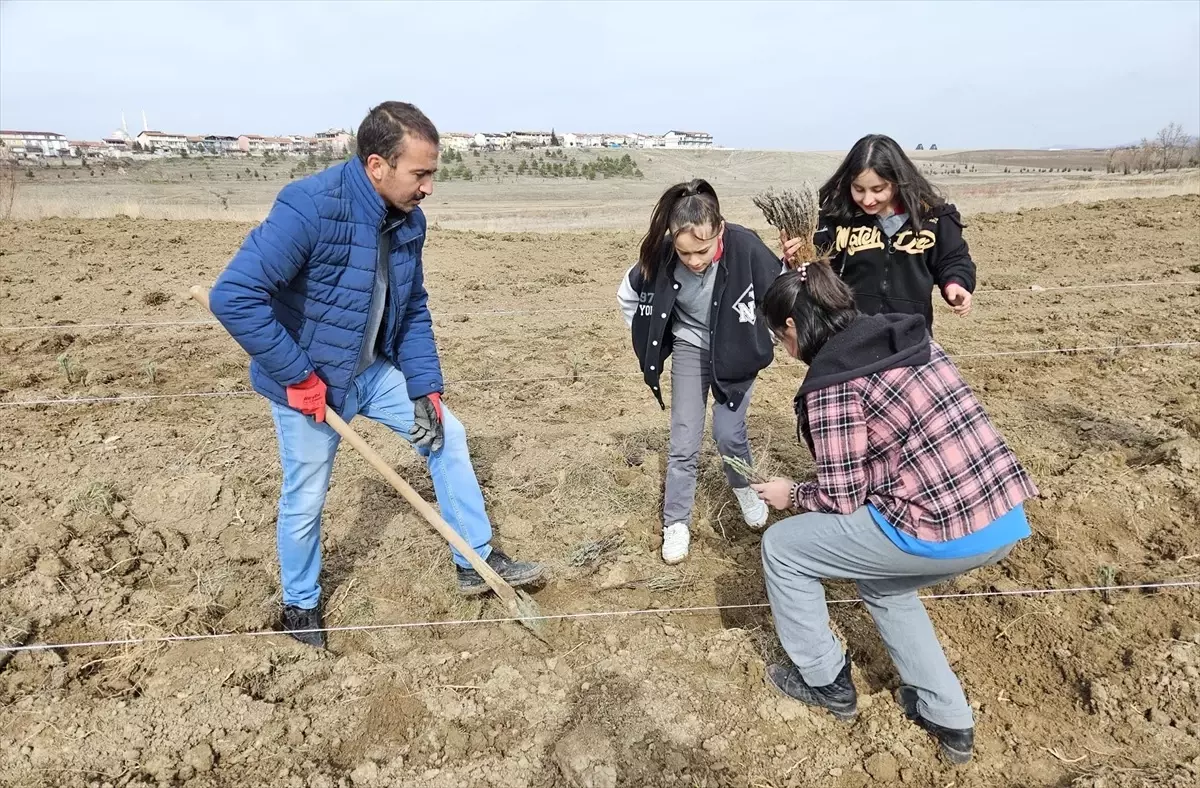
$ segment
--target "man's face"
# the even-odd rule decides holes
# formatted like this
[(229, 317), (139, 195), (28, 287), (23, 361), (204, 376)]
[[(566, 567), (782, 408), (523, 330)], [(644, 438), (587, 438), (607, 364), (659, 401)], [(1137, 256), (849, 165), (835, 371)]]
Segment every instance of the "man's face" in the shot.
[(407, 135), (403, 137), (400, 153), (394, 157), (392, 162), (374, 154), (368, 157), (366, 164), (368, 175), (374, 187), (387, 204), (406, 213), (414, 208), (433, 191), (433, 178), (438, 162), (438, 147), (427, 140)]

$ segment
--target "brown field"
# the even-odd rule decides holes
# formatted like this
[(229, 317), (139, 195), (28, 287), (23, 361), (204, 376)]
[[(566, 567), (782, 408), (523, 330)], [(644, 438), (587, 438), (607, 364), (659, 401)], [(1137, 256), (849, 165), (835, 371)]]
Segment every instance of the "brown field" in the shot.
[[(19, 653), (0, 669), (0, 785), (104, 788), (108, 786), (733, 786), (1188, 786), (1200, 770), (1200, 591), (1184, 587), (1153, 592), (1072, 593), (930, 601), (931, 617), (978, 713), (977, 759), (952, 771), (890, 698), (899, 680), (866, 612), (854, 603), (831, 606), (833, 622), (855, 653), (863, 711), (853, 728), (775, 697), (763, 685), (764, 661), (779, 651), (764, 607), (555, 620), (547, 646), (511, 623), (332, 633), (326, 655), (276, 635)], [(1200, 340), (1200, 196), (1188, 194), (968, 215), (968, 238), (981, 272), (976, 312), (962, 321), (941, 309), (937, 332), (1039, 483), (1043, 497), (1030, 508), (1035, 533), (1005, 562), (930, 591), (985, 592), (1200, 579), (1200, 355), (1195, 347), (973, 357), (977, 353)], [(520, 190), (450, 183), (444, 208), (434, 203), (425, 263), (451, 406), (464, 421), (501, 545), (549, 562), (555, 576), (535, 597), (545, 614), (764, 604), (756, 536), (742, 524), (709, 443), (701, 479), (693, 557), (676, 569), (663, 566), (655, 552), (668, 421), (638, 377), (613, 294), (638, 240), (628, 229), (530, 233), (447, 229), (487, 221), (480, 204), (518, 205)], [(279, 478), (269, 409), (256, 395), (67, 406), (0, 407), (0, 637), (49, 643), (270, 629), (279, 604), (273, 526)], [(205, 319), (185, 288), (214, 279), (251, 225), (239, 222), (45, 218), (0, 224), (0, 327)], [(458, 599), (444, 544), (356, 453), (341, 450), (323, 524), (328, 624), (339, 626), (487, 618), (502, 614), (494, 602)], [(247, 387), (243, 352), (216, 326), (0, 330), (0, 403), (59, 397), (242, 391)], [(773, 469), (804, 475), (812, 464), (796, 441), (790, 401), (804, 369), (782, 356), (761, 378), (750, 412), (751, 444)], [(429, 499), (433, 488), (409, 447), (379, 426), (360, 421), (355, 425)], [(649, 184), (598, 183), (572, 218), (612, 198), (648, 213), (649, 197), (671, 177), (657, 171)], [(624, 542), (593, 565), (574, 566), (580, 547), (614, 533)], [(1175, 284), (1092, 290), (1029, 289), (1137, 281)], [(566, 219), (536, 217), (537, 203), (512, 220), (558, 228)], [(152, 187), (127, 185), (150, 217)], [(853, 585), (832, 583), (829, 598), (853, 599)], [(486, 314), (490, 310), (552, 310), (560, 306), (593, 311)], [(1146, 180), (1145, 187), (1195, 191), (1192, 185)], [(51, 193), (48, 183), (26, 187), (19, 200)]]

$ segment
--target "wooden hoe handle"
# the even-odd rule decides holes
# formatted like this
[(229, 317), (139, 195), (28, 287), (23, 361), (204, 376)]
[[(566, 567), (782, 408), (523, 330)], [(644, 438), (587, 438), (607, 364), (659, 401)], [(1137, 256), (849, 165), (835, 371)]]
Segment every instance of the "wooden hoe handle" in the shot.
[[(503, 602), (511, 606), (517, 605), (517, 594), (440, 515), (430, 504), (426, 501), (401, 477), (390, 466), (356, 431), (331, 408), (326, 405), (325, 422), (362, 455), (443, 538), (465, 558)], [(190, 295), (210, 311), (208, 289), (197, 285), (190, 288)]]

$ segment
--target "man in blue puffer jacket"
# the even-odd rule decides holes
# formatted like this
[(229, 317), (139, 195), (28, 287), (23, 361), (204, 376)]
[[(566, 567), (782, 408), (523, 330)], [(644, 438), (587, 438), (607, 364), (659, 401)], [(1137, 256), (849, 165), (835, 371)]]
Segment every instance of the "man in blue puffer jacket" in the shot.
[[(426, 222), (418, 203), (431, 193), (438, 160), (439, 133), (427, 117), (410, 103), (384, 102), (370, 111), (358, 130), (356, 158), (284, 187), (264, 223), (252, 230), (211, 291), (210, 305), (217, 318), (251, 357), (252, 386), (270, 401), (284, 474), (276, 531), (283, 590), (283, 629), (302, 642), (324, 648), (324, 633), (302, 631), (322, 628), (319, 535), (321, 516), (339, 437), (323, 420), (326, 403), (348, 421), (357, 414), (381, 422), (408, 439), (427, 460), (442, 516), (508, 583), (520, 587), (542, 579), (541, 564), (514, 561), (490, 545), (492, 530), (468, 451), (464, 427), (441, 402), (443, 382), (423, 280), (422, 255)], [(459, 591), (469, 595), (487, 592), (487, 584), (455, 550)]]

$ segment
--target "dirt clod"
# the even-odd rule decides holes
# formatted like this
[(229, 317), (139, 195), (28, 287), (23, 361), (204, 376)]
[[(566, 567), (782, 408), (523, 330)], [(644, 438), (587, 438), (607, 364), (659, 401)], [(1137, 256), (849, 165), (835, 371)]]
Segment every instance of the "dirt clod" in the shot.
[(553, 746), (553, 759), (564, 779), (575, 788), (617, 788), (616, 756), (610, 739), (593, 725), (583, 724), (571, 730)]
[(898, 776), (898, 763), (893, 755), (881, 752), (870, 756), (864, 761), (864, 767), (867, 773), (878, 783), (889, 784), (895, 781)]

